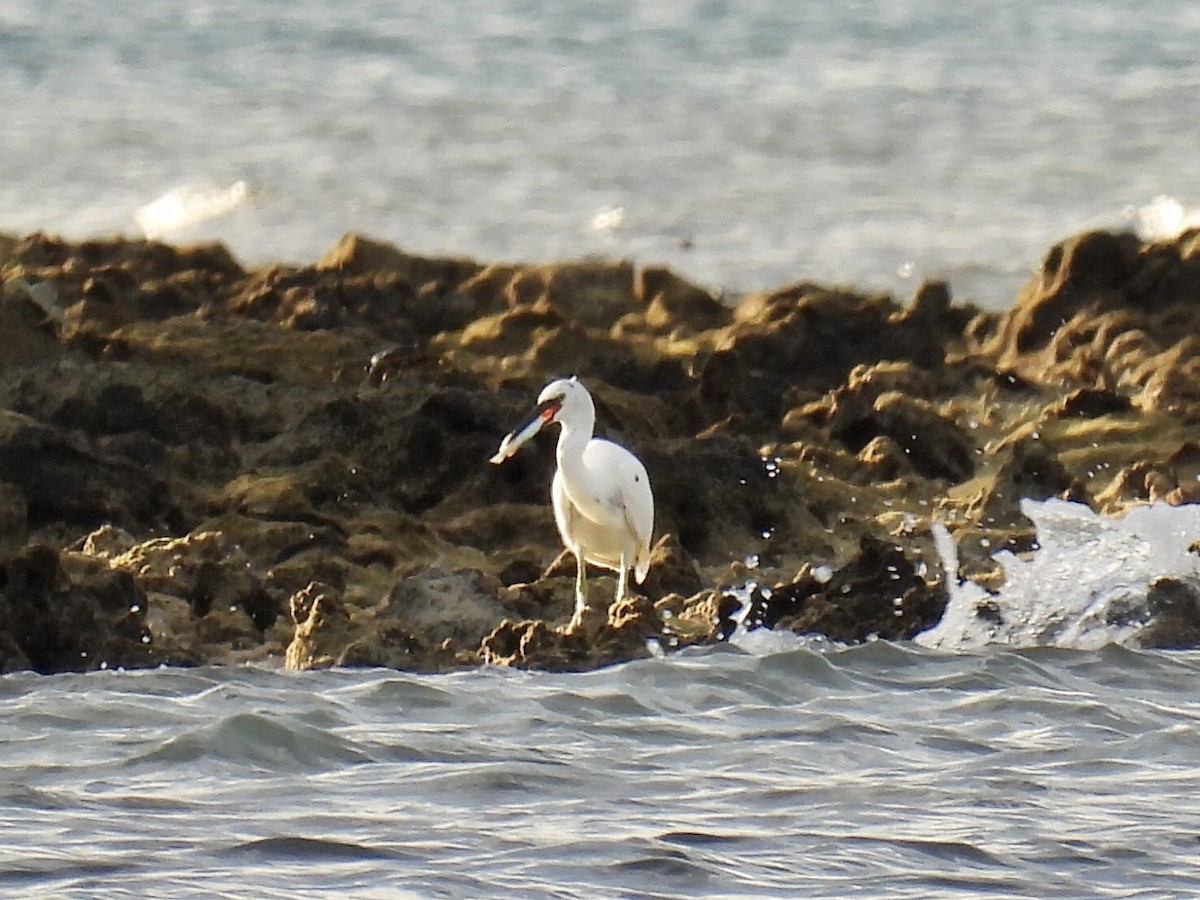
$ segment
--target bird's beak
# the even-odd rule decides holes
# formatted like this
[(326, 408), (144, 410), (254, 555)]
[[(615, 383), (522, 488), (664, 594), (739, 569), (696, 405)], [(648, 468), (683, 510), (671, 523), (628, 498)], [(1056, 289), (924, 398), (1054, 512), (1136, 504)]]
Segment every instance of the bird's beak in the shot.
[(547, 424), (552, 421), (562, 405), (561, 399), (555, 398), (538, 405), (528, 419), (519, 427), (504, 437), (497, 452), (488, 461), (494, 464), (499, 464), (516, 453), (527, 442)]

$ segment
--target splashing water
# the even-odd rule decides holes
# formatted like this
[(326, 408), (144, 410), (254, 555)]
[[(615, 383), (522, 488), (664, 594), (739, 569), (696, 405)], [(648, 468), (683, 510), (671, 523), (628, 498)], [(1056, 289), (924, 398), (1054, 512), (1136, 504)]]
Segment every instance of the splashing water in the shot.
[(1133, 645), (1154, 617), (1147, 600), (1153, 581), (1167, 576), (1200, 588), (1200, 558), (1188, 548), (1200, 535), (1200, 505), (1173, 507), (1163, 503), (1135, 508), (1122, 518), (1110, 518), (1095, 514), (1086, 505), (1058, 500), (1022, 500), (1021, 510), (1036, 526), (1039, 549), (1027, 560), (1004, 550), (994, 556), (1004, 569), (1006, 582), (994, 596), (972, 581), (957, 581), (957, 551), (947, 530), (935, 525), (935, 542), (947, 576), (950, 598), (941, 622), (914, 638), (917, 645), (944, 650), (966, 650), (994, 644), (1094, 649), (1110, 643)]
[(147, 238), (156, 239), (166, 237), (195, 224), (225, 215), (243, 204), (249, 195), (249, 188), (245, 181), (239, 180), (224, 186), (194, 184), (180, 186), (169, 191), (134, 212), (134, 220)]
[(755, 590), (769, 599), (771, 592), (769, 588), (761, 587), (755, 580), (749, 580), (741, 585), (724, 589), (725, 595), (735, 597), (742, 606), (730, 616), (735, 626), (725, 642), (752, 657), (767, 657), (801, 649), (822, 652), (845, 647), (819, 634), (803, 634), (784, 629), (778, 630), (762, 626), (750, 619), (755, 603)]
[(1149, 204), (1139, 207), (1134, 214), (1135, 227), (1139, 236), (1148, 241), (1170, 241), (1180, 236), (1185, 230), (1200, 227), (1200, 211), (1187, 208), (1175, 197), (1160, 195), (1153, 198)]
[(625, 225), (626, 215), (624, 207), (620, 206), (606, 206), (598, 209), (589, 222), (589, 230), (598, 233), (611, 233)]

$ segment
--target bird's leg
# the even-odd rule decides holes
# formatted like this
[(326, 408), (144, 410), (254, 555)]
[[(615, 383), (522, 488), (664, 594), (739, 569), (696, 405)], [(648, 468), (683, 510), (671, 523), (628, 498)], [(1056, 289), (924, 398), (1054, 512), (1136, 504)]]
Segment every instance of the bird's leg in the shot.
[(586, 564), (581, 554), (576, 553), (577, 571), (575, 594), (576, 601), (574, 614), (568, 627), (568, 631), (575, 631), (581, 626), (588, 600), (588, 587), (586, 577)]
[(615, 598), (616, 603), (628, 598), (628, 566), (626, 556), (622, 554), (620, 563), (621, 567), (619, 575)]

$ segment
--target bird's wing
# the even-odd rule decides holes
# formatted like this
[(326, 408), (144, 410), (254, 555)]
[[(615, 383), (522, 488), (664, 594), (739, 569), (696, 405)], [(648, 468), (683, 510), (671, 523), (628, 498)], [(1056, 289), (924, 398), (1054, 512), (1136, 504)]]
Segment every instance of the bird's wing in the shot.
[(632, 562), (635, 570), (635, 579), (639, 584), (644, 580), (649, 567), (650, 542), (652, 537), (654, 518), (654, 502), (647, 472), (639, 459), (626, 452), (622, 461), (623, 476), (620, 480), (621, 504), (626, 526), (635, 537), (635, 558)]
[(609, 501), (634, 539), (636, 557), (632, 562), (638, 583), (644, 579), (649, 563), (649, 553), (654, 521), (654, 503), (648, 475), (642, 463), (630, 452), (616, 443), (603, 439), (593, 439), (584, 450), (584, 458), (587, 466), (595, 471), (609, 473), (612, 481)]

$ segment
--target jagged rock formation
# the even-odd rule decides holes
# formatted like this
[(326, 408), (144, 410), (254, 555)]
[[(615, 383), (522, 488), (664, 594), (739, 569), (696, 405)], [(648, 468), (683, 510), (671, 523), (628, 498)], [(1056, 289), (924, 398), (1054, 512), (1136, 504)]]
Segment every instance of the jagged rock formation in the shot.
[[(1030, 546), (1020, 497), (1072, 496), (1110, 512), (1151, 498), (1190, 503), (1200, 494), (1200, 235), (1191, 232), (1168, 244), (1143, 244), (1128, 234), (1086, 233), (1057, 245), (1009, 312), (994, 315), (952, 302), (947, 284), (925, 283), (909, 302), (803, 282), (735, 299), (717, 297), (666, 269), (609, 260), (526, 266), (424, 258), (351, 234), (314, 266), (246, 269), (220, 245), (185, 248), (119, 239), (71, 243), (41, 234), (0, 240), (0, 669), (57, 670), (284, 658), (289, 666), (374, 664), (428, 670), (486, 663), (575, 670), (723, 637), (734, 607), (722, 590), (755, 581), (752, 620), (852, 640), (910, 636), (939, 618), (942, 599), (928, 527), (940, 520), (957, 534), (965, 575), (994, 578), (992, 551)], [(485, 461), (548, 379), (577, 373), (596, 396), (601, 431), (635, 448), (654, 481), (659, 542), (642, 598), (602, 611), (577, 635), (558, 630), (571, 614), (572, 564), (562, 560), (547, 500), (553, 461), (551, 437), (499, 468)], [(1171, 603), (1176, 618), (1195, 605)]]

